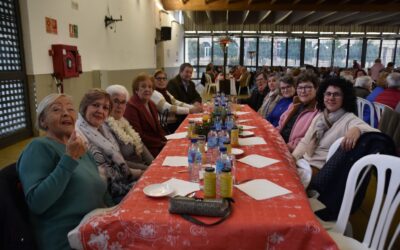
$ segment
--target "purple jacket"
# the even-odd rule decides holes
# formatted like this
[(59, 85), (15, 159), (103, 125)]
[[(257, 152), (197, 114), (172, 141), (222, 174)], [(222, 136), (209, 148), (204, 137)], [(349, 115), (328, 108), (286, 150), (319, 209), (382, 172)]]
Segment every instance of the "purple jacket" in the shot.
[[(317, 114), (319, 112), (316, 108), (316, 101), (313, 101), (300, 113), (295, 122), (292, 128), (287, 145), (291, 153), (297, 145), (299, 141), (303, 138), (311, 123), (313, 119)], [(277, 129), (281, 131), (286, 124), (289, 118), (292, 117), (296, 110), (300, 107), (301, 103), (296, 95), (293, 101), (293, 103), (289, 105), (288, 109), (281, 115)]]

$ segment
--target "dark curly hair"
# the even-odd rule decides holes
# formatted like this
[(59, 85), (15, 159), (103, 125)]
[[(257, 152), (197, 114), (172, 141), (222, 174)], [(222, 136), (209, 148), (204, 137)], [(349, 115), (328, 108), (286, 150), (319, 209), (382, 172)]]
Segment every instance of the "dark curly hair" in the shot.
[(352, 83), (345, 79), (341, 77), (333, 77), (325, 80), (321, 83), (318, 89), (317, 94), (317, 109), (321, 111), (325, 110), (324, 98), (324, 94), (329, 86), (332, 86), (340, 88), (343, 94), (343, 103), (342, 108), (347, 112), (351, 112), (357, 115), (357, 107), (356, 98), (354, 90)]

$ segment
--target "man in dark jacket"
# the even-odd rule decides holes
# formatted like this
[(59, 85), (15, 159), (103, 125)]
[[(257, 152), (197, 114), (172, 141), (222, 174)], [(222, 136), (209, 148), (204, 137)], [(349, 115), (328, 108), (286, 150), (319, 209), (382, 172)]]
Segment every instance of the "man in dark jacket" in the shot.
[(241, 100), (242, 105), (243, 104), (248, 104), (256, 113), (263, 103), (264, 97), (268, 94), (269, 90), (267, 87), (268, 81), (268, 79), (265, 73), (259, 73), (256, 77), (256, 82), (257, 88), (255, 88), (252, 92), (250, 97), (246, 99)]
[(168, 82), (167, 88), (168, 92), (174, 96), (178, 100), (190, 104), (197, 105), (201, 105), (202, 100), (199, 94), (196, 90), (195, 85), (193, 81), (191, 81), (193, 70), (193, 66), (188, 63), (183, 63), (180, 67), (179, 74)]

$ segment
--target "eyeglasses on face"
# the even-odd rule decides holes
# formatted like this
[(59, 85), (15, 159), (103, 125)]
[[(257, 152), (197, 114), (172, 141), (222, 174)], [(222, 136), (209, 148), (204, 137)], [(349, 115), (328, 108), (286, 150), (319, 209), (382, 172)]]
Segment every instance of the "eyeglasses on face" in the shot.
[(113, 103), (117, 105), (125, 105), (127, 103), (126, 100), (113, 99)]
[(280, 91), (286, 91), (291, 89), (292, 88), (294, 87), (292, 86), (286, 86), (288, 87), (283, 87), (279, 88), (282, 90)]
[(312, 86), (299, 86), (295, 89), (299, 92), (304, 91), (308, 92), (312, 90), (311, 89), (315, 88)]
[(155, 79), (159, 81), (165, 81), (168, 79), (165, 77), (156, 77)]
[(324, 95), (326, 97), (331, 97), (335, 98), (342, 97), (342, 94), (338, 92), (325, 92)]

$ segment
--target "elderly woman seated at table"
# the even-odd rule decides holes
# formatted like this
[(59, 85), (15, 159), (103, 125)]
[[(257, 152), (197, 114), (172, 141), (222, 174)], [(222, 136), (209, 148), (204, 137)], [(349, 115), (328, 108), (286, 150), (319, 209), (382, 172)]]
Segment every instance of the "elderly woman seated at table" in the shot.
[(128, 102), (124, 116), (132, 126), (141, 136), (142, 140), (153, 156), (156, 157), (160, 152), (166, 143), (165, 133), (161, 126), (158, 118), (158, 114), (156, 106), (151, 100), (151, 97), (154, 89), (152, 80), (150, 76), (144, 73), (142, 73), (135, 78), (132, 85), (133, 95)]
[(138, 169), (134, 169), (130, 168), (122, 155), (117, 141), (109, 128), (105, 123), (106, 120), (112, 107), (111, 99), (109, 94), (103, 90), (99, 89), (92, 89), (87, 92), (81, 101), (79, 109), (80, 114), (76, 124), (78, 130), (86, 139), (89, 147), (88, 147), (101, 171), (107, 180), (108, 184), (108, 189), (115, 203), (118, 203), (132, 187), (137, 179), (141, 176), (142, 171)]
[(118, 143), (121, 153), (129, 167), (145, 170), (151, 164), (154, 159), (153, 157), (147, 148), (143, 143), (140, 136), (123, 116), (125, 112), (127, 102), (129, 98), (129, 94), (126, 88), (121, 85), (112, 85), (106, 88), (106, 92), (111, 96), (112, 108), (110, 115), (107, 119), (106, 123)]
[(358, 97), (365, 98), (371, 93), (372, 85), (372, 78), (368, 76), (360, 76), (356, 78), (354, 86), (355, 94)]
[(312, 73), (305, 72), (299, 75), (296, 88), (297, 96), (293, 98), (293, 103), (289, 105), (288, 109), (281, 115), (277, 129), (281, 132), (280, 133), (287, 144), (290, 151), (294, 150), (298, 143), (304, 136), (311, 122), (315, 116), (318, 112), (316, 108), (316, 94), (319, 82), (318, 78)]
[(197, 104), (195, 105), (188, 104), (177, 100), (167, 91), (167, 74), (162, 70), (157, 70), (154, 75), (154, 81), (155, 89), (151, 97), (151, 101), (153, 101), (156, 106), (159, 113), (162, 113), (166, 110), (168, 110), (168, 119), (167, 117), (168, 129), (169, 131), (174, 132), (179, 126), (188, 113), (198, 113), (202, 111), (202, 106)]
[(94, 209), (113, 205), (111, 198), (108, 193), (106, 183), (100, 176), (93, 158), (87, 151), (83, 140), (75, 131), (75, 123), (77, 116), (70, 97), (62, 94), (50, 94), (39, 103), (37, 110), (37, 127), (46, 132), (44, 137), (36, 138), (24, 149), (17, 163), (17, 169), (31, 214), (32, 223), (35, 230), (37, 242), (39, 249), (70, 249), (67, 236), (68, 232), (77, 226), (85, 215)]
[(280, 94), (275, 106), (270, 113), (266, 115), (266, 119), (274, 126), (277, 127), (281, 116), (288, 108), (291, 103), (293, 102), (293, 98), (296, 93), (295, 86), (294, 78), (290, 76), (286, 76), (282, 78), (281, 77), (279, 84), (279, 90)]
[(303, 139), (299, 143), (292, 154), (297, 159), (303, 158), (309, 162), (311, 166), (321, 170), (326, 160), (329, 148), (339, 137), (344, 137), (341, 146), (346, 151), (351, 150), (356, 144), (361, 134), (367, 132), (378, 131), (367, 124), (353, 113), (357, 111), (356, 100), (354, 93), (352, 84), (343, 78), (331, 78), (324, 81), (319, 88), (317, 95), (317, 108), (321, 111), (313, 120)]
[(265, 94), (261, 105), (259, 109), (258, 108), (258, 112), (262, 117), (266, 118), (270, 113), (273, 109), (278, 101), (279, 101), (281, 97), (279, 94), (278, 84), (280, 77), (278, 73), (273, 73), (267, 76), (266, 73), (259, 73), (256, 78), (257, 87), (261, 83), (266, 85), (267, 86), (264, 90)]

